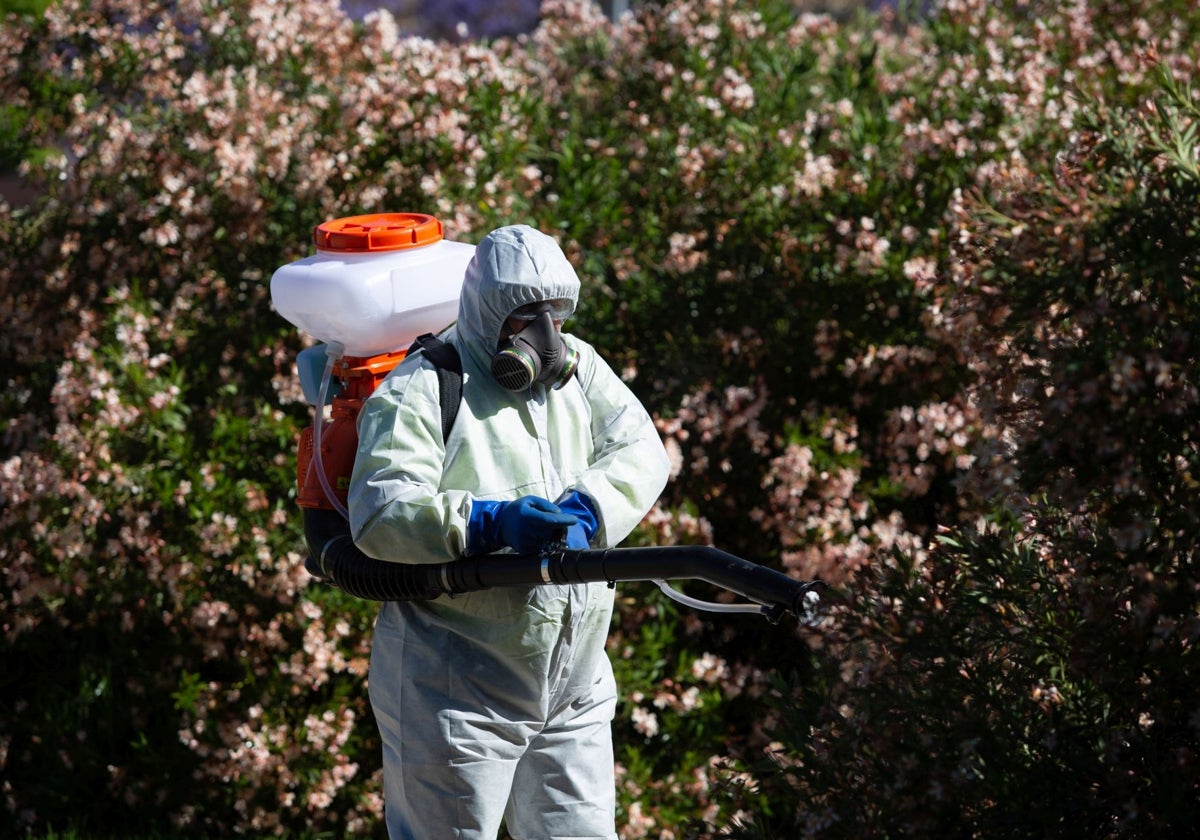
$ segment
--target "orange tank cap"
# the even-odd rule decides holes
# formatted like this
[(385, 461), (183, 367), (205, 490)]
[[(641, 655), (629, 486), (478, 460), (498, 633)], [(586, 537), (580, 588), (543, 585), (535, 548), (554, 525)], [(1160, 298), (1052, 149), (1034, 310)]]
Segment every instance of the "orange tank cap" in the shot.
[(381, 213), (346, 217), (325, 222), (314, 229), (313, 238), (318, 249), (339, 252), (370, 252), (404, 250), (433, 244), (444, 238), (441, 221), (430, 215), (415, 213)]

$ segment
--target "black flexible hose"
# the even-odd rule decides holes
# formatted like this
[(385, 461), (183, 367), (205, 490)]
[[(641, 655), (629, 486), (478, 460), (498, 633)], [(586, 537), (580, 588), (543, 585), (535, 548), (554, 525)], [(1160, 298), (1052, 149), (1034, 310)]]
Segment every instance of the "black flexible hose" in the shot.
[(365, 555), (353, 542), (347, 521), (337, 512), (329, 510), (304, 509), (305, 536), (310, 554), (305, 564), (310, 574), (329, 582), (351, 595), (369, 600), (390, 601), (430, 600), (448, 592), (437, 579), (436, 571), (442, 564), (426, 565), (383, 562)]
[(667, 546), (596, 550), (557, 549), (534, 555), (499, 554), (470, 557), (439, 564), (407, 564), (379, 561), (364, 554), (352, 541), (347, 523), (336, 511), (304, 510), (306, 538), (310, 554), (306, 565), (310, 572), (354, 596), (371, 600), (429, 600), (445, 594), (456, 594), (504, 586), (685, 579), (701, 579), (768, 607), (764, 614), (776, 621), (784, 611), (807, 620), (812, 615), (812, 599), (820, 581), (797, 581), (787, 575), (709, 546)]

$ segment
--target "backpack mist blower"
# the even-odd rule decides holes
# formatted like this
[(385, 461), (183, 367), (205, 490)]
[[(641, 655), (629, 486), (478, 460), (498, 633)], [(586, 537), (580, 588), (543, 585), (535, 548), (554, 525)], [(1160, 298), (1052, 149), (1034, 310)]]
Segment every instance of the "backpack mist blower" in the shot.
[[(709, 546), (679, 546), (572, 550), (554, 546), (530, 555), (498, 554), (464, 558), (439, 564), (407, 564), (375, 560), (356, 548), (350, 532), (346, 498), (358, 440), (356, 422), (363, 403), (393, 368), (418, 346), (434, 363), (439, 374), (443, 438), (450, 433), (461, 397), (462, 369), (456, 350), (432, 335), (455, 319), (465, 270), (475, 247), (444, 239), (442, 224), (430, 215), (410, 213), (390, 213), (340, 218), (320, 224), (313, 232), (317, 253), (279, 268), (271, 278), (271, 296), (276, 309), (290, 323), (322, 342), (299, 353), (297, 363), (304, 397), (315, 409), (314, 422), (300, 436), (297, 469), (298, 503), (303, 511), (310, 574), (352, 595), (371, 600), (422, 600), (502, 586), (653, 580), (668, 596), (690, 607), (720, 612), (756, 612), (775, 622), (788, 613), (807, 623), (815, 620), (821, 581), (801, 581)], [(689, 598), (666, 582), (696, 578), (743, 596), (750, 604), (713, 603)]]

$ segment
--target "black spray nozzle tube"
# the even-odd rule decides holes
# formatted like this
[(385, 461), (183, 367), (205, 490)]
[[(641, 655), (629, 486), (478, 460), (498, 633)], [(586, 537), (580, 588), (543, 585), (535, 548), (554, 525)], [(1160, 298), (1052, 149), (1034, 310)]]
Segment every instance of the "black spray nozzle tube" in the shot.
[(657, 546), (595, 550), (554, 550), (542, 555), (496, 555), (468, 558), (438, 566), (449, 591), (462, 592), (507, 585), (552, 584), (662, 580), (701, 580), (730, 591), (757, 603), (799, 616), (805, 613), (806, 600), (815, 583), (798, 581), (782, 573), (709, 546)]
[(785, 612), (808, 620), (820, 581), (798, 581), (782, 573), (708, 546), (678, 546), (591, 550), (558, 549), (535, 555), (500, 554), (471, 557), (439, 564), (408, 564), (379, 561), (364, 554), (353, 542), (346, 521), (335, 511), (305, 510), (305, 530), (310, 554), (308, 570), (354, 596), (377, 601), (421, 600), (503, 586), (688, 579), (702, 580), (740, 595), (766, 607), (764, 613), (773, 620)]
[(308, 570), (351, 595), (375, 601), (419, 601), (496, 587), (595, 582), (693, 580), (706, 581), (763, 605), (768, 618), (778, 618), (783, 611), (803, 619), (811, 616), (813, 599), (821, 581), (801, 581), (710, 546), (657, 546), (578, 551), (565, 548), (540, 554), (490, 554), (431, 564), (389, 563), (366, 556), (351, 538), (346, 521), (334, 511), (305, 510), (305, 534), (309, 547)]

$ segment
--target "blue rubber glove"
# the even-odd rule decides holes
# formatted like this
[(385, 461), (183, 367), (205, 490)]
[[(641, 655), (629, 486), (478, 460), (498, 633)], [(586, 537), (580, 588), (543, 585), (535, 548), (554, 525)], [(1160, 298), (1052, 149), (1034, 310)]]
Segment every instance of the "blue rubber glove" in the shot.
[(535, 496), (526, 496), (514, 502), (507, 503), (500, 516), (500, 533), (502, 542), (510, 546), (520, 554), (528, 554), (540, 551), (544, 546), (557, 542), (563, 536), (563, 531), (579, 521), (575, 515), (561, 511), (558, 506), (543, 498)]
[(476, 500), (473, 504), (468, 523), (468, 549), (471, 554), (486, 553), (502, 545), (510, 546), (520, 554), (532, 554), (559, 540), (567, 529), (579, 521), (575, 515), (563, 512), (549, 500), (535, 496), (526, 496), (511, 502)]
[(555, 503), (563, 512), (575, 515), (578, 520), (577, 524), (570, 526), (567, 533), (566, 547), (570, 549), (586, 549), (590, 547), (591, 540), (598, 530), (599, 525), (594, 506), (590, 498), (576, 490), (571, 490), (564, 493)]
[(565, 545), (566, 549), (588, 549), (590, 545), (582, 524), (578, 522), (567, 529)]

